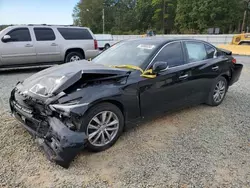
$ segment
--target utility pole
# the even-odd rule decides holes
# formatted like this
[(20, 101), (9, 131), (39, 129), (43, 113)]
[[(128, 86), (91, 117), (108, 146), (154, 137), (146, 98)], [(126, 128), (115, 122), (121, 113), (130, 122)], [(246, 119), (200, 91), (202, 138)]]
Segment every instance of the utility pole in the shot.
[(163, 0), (163, 13), (162, 17), (163, 15), (162, 20), (162, 30), (164, 35), (165, 33), (165, 0)]
[(245, 10), (244, 13), (242, 26), (241, 30), (241, 34), (244, 30), (245, 33), (245, 24), (246, 18), (247, 10)]
[(246, 19), (245, 23), (246, 27), (245, 25), (246, 31), (247, 34), (249, 30), (249, 24), (248, 26), (249, 22), (249, 12), (250, 4), (250, 0), (248, 0), (247, 5)]
[(103, 10), (102, 11), (103, 15), (102, 13), (103, 25), (103, 35), (105, 32), (105, 16), (104, 3), (103, 5)]
[(246, 8), (244, 12), (242, 25), (241, 30), (242, 33), (243, 31), (246, 32), (245, 27), (246, 29), (246, 23), (248, 23), (247, 16), (248, 18), (248, 13), (250, 2), (250, 0), (246, 0), (245, 3), (246, 1)]

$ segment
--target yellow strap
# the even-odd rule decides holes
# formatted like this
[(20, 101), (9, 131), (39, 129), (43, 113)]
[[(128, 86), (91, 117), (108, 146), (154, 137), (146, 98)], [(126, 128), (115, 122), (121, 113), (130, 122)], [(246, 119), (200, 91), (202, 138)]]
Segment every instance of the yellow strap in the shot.
[(143, 70), (139, 67), (132, 65), (114, 65), (116, 66), (112, 66), (110, 67), (119, 68), (125, 68), (138, 70), (143, 73)]
[(140, 67), (132, 65), (114, 65), (116, 66), (112, 66), (110, 67), (119, 68), (127, 68), (131, 69), (138, 70), (142, 73), (141, 76), (147, 78), (154, 78), (157, 76), (153, 74), (152, 69), (146, 70), (148, 71), (143, 71)]
[(154, 75), (152, 69), (148, 69), (150, 70), (144, 71), (141, 75), (142, 77), (149, 78), (155, 78), (156, 77), (155, 73)]

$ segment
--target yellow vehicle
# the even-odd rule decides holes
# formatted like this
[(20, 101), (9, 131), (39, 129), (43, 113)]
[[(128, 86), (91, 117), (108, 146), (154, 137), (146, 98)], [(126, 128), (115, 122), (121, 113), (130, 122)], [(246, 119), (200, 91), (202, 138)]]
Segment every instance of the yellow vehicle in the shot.
[(250, 33), (244, 33), (242, 34), (238, 34), (233, 37), (231, 44), (225, 44), (219, 45), (216, 47), (221, 48), (232, 52), (232, 54), (237, 55), (246, 55), (250, 56)]
[(232, 43), (230, 44), (237, 45), (250, 45), (250, 33), (242, 33), (244, 34), (239, 34), (234, 36), (232, 40)]

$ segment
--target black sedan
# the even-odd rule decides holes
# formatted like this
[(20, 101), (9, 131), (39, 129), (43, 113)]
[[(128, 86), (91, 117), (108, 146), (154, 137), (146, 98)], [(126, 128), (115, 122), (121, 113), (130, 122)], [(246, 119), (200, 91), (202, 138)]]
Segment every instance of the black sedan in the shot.
[(43, 147), (49, 159), (66, 168), (79, 151), (85, 148), (94, 151), (102, 151), (113, 145), (122, 133), (125, 127), (135, 124), (145, 118), (182, 108), (186, 106), (204, 103), (213, 106), (221, 104), (229, 87), (239, 79), (243, 65), (237, 64), (230, 51), (219, 49), (208, 43), (196, 40), (170, 40), (150, 38), (151, 39), (140, 39), (121, 42), (102, 53), (90, 62), (84, 60), (53, 67), (40, 72), (17, 84), (11, 93), (10, 104), (12, 113), (36, 139), (41, 147)]

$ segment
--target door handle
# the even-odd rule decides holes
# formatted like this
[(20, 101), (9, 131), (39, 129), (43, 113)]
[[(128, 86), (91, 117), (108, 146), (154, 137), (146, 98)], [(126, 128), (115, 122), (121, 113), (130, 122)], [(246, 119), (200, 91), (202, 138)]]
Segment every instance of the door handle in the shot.
[(57, 46), (57, 44), (56, 43), (52, 43), (51, 46)]
[(186, 79), (188, 78), (188, 74), (186, 74), (179, 77), (179, 79), (183, 79), (181, 80)]
[(33, 45), (31, 44), (26, 44), (25, 47), (33, 47)]
[(216, 66), (212, 67), (213, 72), (214, 71), (217, 71), (219, 68), (219, 66)]

